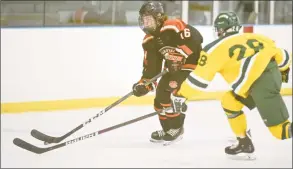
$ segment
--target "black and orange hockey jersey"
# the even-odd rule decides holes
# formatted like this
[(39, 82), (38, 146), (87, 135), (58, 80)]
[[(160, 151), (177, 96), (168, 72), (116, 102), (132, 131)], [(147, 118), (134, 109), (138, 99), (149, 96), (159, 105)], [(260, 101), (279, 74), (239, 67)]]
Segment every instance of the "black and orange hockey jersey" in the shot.
[(162, 71), (164, 57), (159, 51), (161, 47), (156, 43), (156, 38), (160, 38), (164, 43), (164, 45), (174, 47), (181, 54), (186, 57), (186, 61), (181, 70), (188, 70), (192, 71), (197, 63), (202, 47), (203, 38), (199, 31), (195, 28), (185, 23), (179, 19), (170, 19), (165, 21), (162, 27), (158, 36), (146, 35), (143, 40), (142, 45), (144, 51), (143, 70), (142, 74), (143, 74), (141, 79), (149, 79), (153, 77)]

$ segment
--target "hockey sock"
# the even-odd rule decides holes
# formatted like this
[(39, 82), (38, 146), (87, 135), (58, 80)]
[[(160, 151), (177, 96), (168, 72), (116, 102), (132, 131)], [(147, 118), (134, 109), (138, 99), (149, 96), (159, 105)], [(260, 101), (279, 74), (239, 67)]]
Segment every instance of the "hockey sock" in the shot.
[(225, 109), (224, 109), (226, 114), (228, 118), (229, 123), (232, 130), (237, 137), (244, 138), (246, 135), (247, 123), (245, 113), (244, 115), (243, 111), (237, 111), (239, 112), (232, 111)]
[(273, 136), (277, 138), (278, 139), (285, 140), (283, 139), (288, 139), (292, 137), (292, 123), (288, 120), (280, 124), (274, 126), (268, 127)]
[(230, 126), (232, 130), (236, 136), (242, 138), (246, 136), (247, 125), (246, 118), (246, 117), (242, 110), (244, 106), (241, 102), (240, 102), (234, 97), (233, 92), (229, 91), (222, 96), (221, 102), (223, 109), (227, 116)]
[(163, 109), (161, 109), (154, 107), (155, 109), (158, 113), (159, 120), (162, 128), (166, 133), (170, 128), (169, 125), (169, 121), (167, 117), (166, 116), (165, 111), (164, 113)]
[(159, 113), (159, 117), (160, 123), (164, 131), (167, 132), (170, 128), (169, 122), (168, 118), (164, 115), (160, 115)]
[(170, 128), (175, 129), (180, 128), (181, 126), (180, 113), (166, 113), (166, 115), (169, 121), (170, 127)]

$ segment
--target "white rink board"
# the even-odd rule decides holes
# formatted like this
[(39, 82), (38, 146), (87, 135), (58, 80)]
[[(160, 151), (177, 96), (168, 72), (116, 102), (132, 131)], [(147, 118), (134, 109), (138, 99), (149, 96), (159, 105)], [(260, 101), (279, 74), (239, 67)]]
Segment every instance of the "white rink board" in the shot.
[[(142, 52), (141, 44), (144, 34), (138, 27), (90, 27), (86, 28), (31, 28), (1, 29), (1, 102), (17, 102), (47, 100), (57, 100), (81, 98), (93, 98), (117, 96), (121, 96), (129, 92), (133, 83), (140, 79), (142, 70), (143, 50)], [(292, 25), (284, 26), (255, 26), (255, 32), (265, 34), (271, 37), (282, 47), (292, 53)], [(229, 89), (227, 85), (221, 77), (217, 76), (211, 84), (209, 91), (220, 91)], [(204, 45), (214, 40), (212, 29), (210, 26), (197, 26), (204, 38)], [(292, 87), (292, 81), (290, 78), (290, 83), (282, 87)]]

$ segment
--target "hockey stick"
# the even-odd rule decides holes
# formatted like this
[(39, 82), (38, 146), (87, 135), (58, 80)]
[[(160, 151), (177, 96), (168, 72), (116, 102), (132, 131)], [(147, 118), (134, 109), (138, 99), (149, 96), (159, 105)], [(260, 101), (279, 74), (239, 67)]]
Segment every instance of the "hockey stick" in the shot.
[[(53, 137), (45, 134), (35, 129), (34, 128), (31, 132), (31, 135), (35, 138), (44, 142), (45, 145), (52, 143), (58, 143), (60, 142), (74, 133), (85, 126), (86, 125), (90, 123), (97, 118), (105, 113), (112, 108), (128, 98), (133, 95), (133, 91), (129, 92), (129, 93), (118, 100), (104, 109), (102, 110), (97, 114), (96, 115), (85, 122), (81, 124), (69, 132), (64, 135), (60, 137)], [(168, 72), (169, 71), (165, 70), (160, 73), (145, 83), (145, 85), (148, 85)]]
[(148, 114), (131, 120), (126, 122), (115, 125), (98, 131), (88, 134), (81, 136), (65, 142), (55, 145), (50, 147), (44, 148), (37, 147), (19, 138), (15, 138), (13, 141), (14, 144), (19, 147), (37, 154), (41, 154), (56, 149), (72, 144), (76, 143), (76, 142), (85, 140), (86, 139), (91, 138), (96, 136), (110, 131), (127, 125), (140, 121), (145, 119), (156, 115), (157, 113), (158, 112), (154, 112), (149, 114)]

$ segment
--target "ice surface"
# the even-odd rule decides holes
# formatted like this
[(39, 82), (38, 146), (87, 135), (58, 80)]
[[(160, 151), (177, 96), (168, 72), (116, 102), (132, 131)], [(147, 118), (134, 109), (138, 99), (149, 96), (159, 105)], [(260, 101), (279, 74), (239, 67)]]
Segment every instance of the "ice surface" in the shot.
[[(160, 128), (159, 122), (157, 116), (138, 122), (74, 144), (39, 155), (27, 151), (15, 146), (12, 141), (16, 136), (23, 139), (38, 146), (44, 146), (43, 143), (30, 136), (30, 131), (34, 128), (51, 135), (56, 136), (61, 136), (89, 118), (95, 115), (100, 109), (88, 109), (69, 111), (46, 112), (15, 114), (1, 114), (1, 167), (73, 167), (90, 167), (94, 168), (103, 167), (157, 167), (161, 168), (174, 167), (213, 167), (217, 168), (224, 167), (237, 167), (246, 168), (271, 167), (292, 168), (292, 139), (281, 141), (274, 138), (265, 126), (256, 110), (250, 111), (244, 109), (247, 116), (248, 124), (251, 129), (256, 151), (257, 160), (253, 161), (239, 161), (228, 159), (224, 153), (225, 146), (228, 145), (228, 138), (233, 136), (227, 120), (219, 101), (199, 101), (195, 102), (190, 102), (185, 123), (185, 132), (183, 140), (172, 145), (165, 147), (151, 143), (149, 139), (151, 132)], [(153, 112), (153, 106), (149, 106), (122, 106), (114, 108), (87, 126), (76, 133), (68, 139), (74, 138), (95, 131)], [(290, 113), (290, 119), (292, 119), (292, 96), (284, 97)]]

